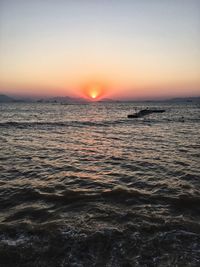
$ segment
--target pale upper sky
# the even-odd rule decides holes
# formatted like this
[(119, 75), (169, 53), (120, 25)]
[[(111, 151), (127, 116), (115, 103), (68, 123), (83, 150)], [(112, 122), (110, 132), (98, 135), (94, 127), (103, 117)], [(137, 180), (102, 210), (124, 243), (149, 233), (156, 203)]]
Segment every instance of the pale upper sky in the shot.
[(98, 83), (104, 87), (105, 96), (139, 98), (147, 98), (177, 96), (200, 95), (200, 0), (33, 0), (0, 0), (0, 93), (27, 95), (77, 95), (88, 84)]

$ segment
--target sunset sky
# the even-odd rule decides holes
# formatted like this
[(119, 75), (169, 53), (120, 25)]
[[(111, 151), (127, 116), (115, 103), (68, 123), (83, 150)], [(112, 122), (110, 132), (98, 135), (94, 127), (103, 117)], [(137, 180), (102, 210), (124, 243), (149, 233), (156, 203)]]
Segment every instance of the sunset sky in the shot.
[(93, 96), (96, 94), (102, 97), (107, 97), (131, 99), (146, 98), (158, 98), (180, 96), (195, 96), (200, 95), (200, 0), (194, 0), (49, 0), (0, 0), (0, 93), (24, 96), (87, 96), (93, 89)]

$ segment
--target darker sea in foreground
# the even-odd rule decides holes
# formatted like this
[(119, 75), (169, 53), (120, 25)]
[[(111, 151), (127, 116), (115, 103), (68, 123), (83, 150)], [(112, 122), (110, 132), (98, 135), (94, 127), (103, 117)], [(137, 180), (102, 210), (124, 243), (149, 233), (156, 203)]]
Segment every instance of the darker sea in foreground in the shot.
[[(112, 103), (96, 103), (83, 105), (35, 104), (13, 103), (0, 105), (0, 267), (117, 267), (175, 267), (200, 266), (200, 108), (200, 104)], [(133, 113), (136, 107), (139, 109), (147, 107), (167, 109), (165, 113), (153, 114), (137, 119), (127, 119), (127, 114)]]

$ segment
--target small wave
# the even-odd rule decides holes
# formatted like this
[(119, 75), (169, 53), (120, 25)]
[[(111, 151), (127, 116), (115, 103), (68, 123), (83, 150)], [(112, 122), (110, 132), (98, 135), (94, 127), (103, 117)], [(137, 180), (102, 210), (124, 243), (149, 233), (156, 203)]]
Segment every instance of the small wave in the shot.
[(193, 208), (191, 209), (198, 208), (200, 211), (200, 196), (184, 194), (180, 194), (178, 198), (170, 199), (172, 200), (172, 204), (183, 208)]
[(32, 267), (39, 266), (56, 266), (60, 267), (65, 266), (156, 266), (199, 266), (200, 235), (184, 230), (172, 229), (168, 231), (159, 231), (152, 233), (151, 228), (139, 231), (133, 231), (129, 228), (122, 230), (116, 227), (111, 226), (104, 227), (97, 229), (92, 228), (87, 230), (70, 226), (59, 227), (55, 225), (46, 224), (41, 226), (37, 225), (31, 227), (26, 225), (10, 228), (4, 228), (4, 233), (0, 237), (0, 258), (3, 263), (1, 266), (13, 266), (14, 261), (16, 266), (28, 266)]
[(6, 237), (5, 235), (1, 236), (1, 239), (0, 244), (6, 246), (12, 247), (19, 246), (25, 244), (29, 241), (30, 238), (29, 238), (23, 234), (21, 234), (12, 238)]
[(107, 126), (112, 125), (118, 123), (122, 123), (122, 121), (104, 121), (100, 122), (84, 121), (64, 121), (56, 122), (34, 121), (30, 122), (24, 121), (21, 122), (17, 121), (10, 121), (8, 122), (0, 122), (0, 128), (8, 128), (13, 127), (23, 129), (23, 128), (46, 127), (75, 127), (94, 126)]
[(36, 121), (28, 122), (25, 121), (21, 122), (14, 121), (11, 121), (7, 122), (0, 122), (0, 127), (4, 127), (8, 128), (6, 127), (24, 128), (40, 126), (67, 126), (68, 124), (69, 123), (59, 122), (41, 122), (37, 121), (36, 123)]
[(110, 197), (127, 198), (140, 198), (149, 197), (149, 194), (142, 190), (135, 189), (126, 187), (124, 186), (118, 185), (109, 190), (104, 190), (101, 194), (102, 196), (106, 197)]

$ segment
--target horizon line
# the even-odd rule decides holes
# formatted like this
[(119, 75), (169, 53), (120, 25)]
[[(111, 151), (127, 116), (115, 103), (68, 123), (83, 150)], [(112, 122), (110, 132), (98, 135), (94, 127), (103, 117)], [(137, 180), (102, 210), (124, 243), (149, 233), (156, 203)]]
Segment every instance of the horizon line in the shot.
[(74, 100), (83, 100), (90, 103), (111, 101), (116, 102), (120, 102), (145, 101), (165, 101), (175, 99), (200, 98), (200, 94), (196, 95), (186, 95), (182, 96), (178, 95), (174, 96), (157, 97), (151, 98), (146, 97), (148, 98), (143, 97), (139, 98), (132, 98), (134, 97), (128, 98), (116, 98), (108, 97), (97, 99), (92, 99), (81, 97), (72, 96), (66, 95), (58, 96), (60, 95), (51, 96), (45, 95), (47, 96), (35, 96), (21, 95), (7, 94), (0, 92), (0, 96), (6, 96), (12, 98), (17, 101), (24, 100), (36, 100), (34, 101), (42, 100), (46, 101), (55, 99), (56, 100), (55, 98), (57, 98), (61, 100), (65, 98), (68, 98)]

